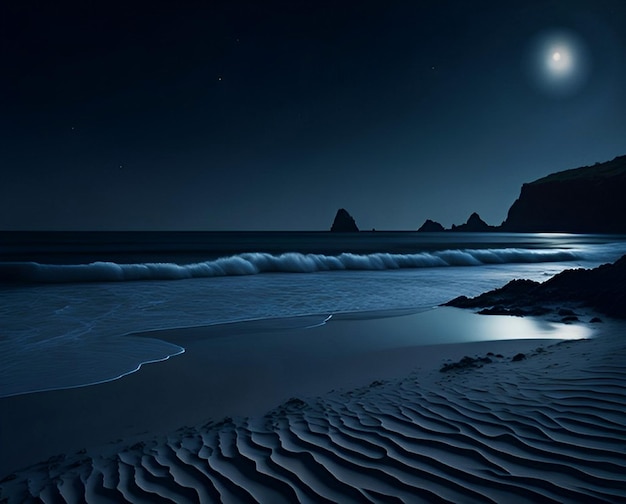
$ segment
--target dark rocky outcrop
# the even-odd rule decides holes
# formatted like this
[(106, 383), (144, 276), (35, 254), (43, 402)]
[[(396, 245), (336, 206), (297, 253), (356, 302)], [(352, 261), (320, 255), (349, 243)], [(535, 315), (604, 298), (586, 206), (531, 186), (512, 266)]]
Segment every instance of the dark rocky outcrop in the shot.
[(445, 231), (445, 228), (438, 222), (428, 219), (427, 219), (418, 230), (418, 232), (440, 232)]
[(359, 230), (354, 219), (345, 209), (341, 208), (337, 212), (333, 223), (331, 229), (332, 232), (358, 232)]
[(452, 225), (451, 231), (466, 232), (484, 232), (493, 230), (493, 228), (483, 221), (478, 214), (475, 212), (471, 214), (466, 223), (459, 225)]
[[(490, 308), (481, 312), (487, 314), (491, 313), (516, 315), (543, 314), (550, 310), (543, 305), (553, 305), (557, 303), (574, 303), (592, 308), (607, 315), (619, 318), (626, 318), (626, 255), (612, 264), (605, 264), (591, 270), (583, 269), (565, 270), (543, 283), (526, 280), (513, 280), (501, 288), (490, 291), (474, 298), (462, 296), (449, 301), (446, 305), (464, 308)], [(562, 310), (555, 313), (575, 313)]]
[(621, 156), (606, 162), (552, 174), (522, 186), (520, 195), (510, 208), (506, 219), (501, 226), (501, 231), (512, 232), (561, 232), (584, 233), (626, 233), (626, 156)]
[(485, 364), (489, 364), (494, 361), (489, 357), (479, 357), (473, 358), (468, 356), (464, 356), (460, 361), (451, 363), (446, 363), (440, 368), (440, 372), (444, 372), (455, 371), (463, 370), (471, 368), (480, 368)]
[(626, 154), (606, 162), (554, 173), (530, 183), (523, 184), (519, 197), (510, 208), (506, 220), (499, 226), (490, 226), (483, 221), (477, 213), (473, 213), (465, 224), (452, 225), (451, 229), (446, 229), (437, 222), (427, 219), (418, 231), (431, 232), (441, 231), (482, 232), (494, 231), (503, 232), (558, 232), (581, 233), (609, 233), (622, 234), (626, 232), (626, 160)]
[(477, 212), (471, 214), (466, 223), (459, 225), (452, 225), (451, 229), (446, 229), (439, 223), (428, 218), (418, 230), (418, 232), (440, 232), (445, 231), (468, 232), (481, 232), (496, 231), (499, 229), (489, 225), (481, 219)]

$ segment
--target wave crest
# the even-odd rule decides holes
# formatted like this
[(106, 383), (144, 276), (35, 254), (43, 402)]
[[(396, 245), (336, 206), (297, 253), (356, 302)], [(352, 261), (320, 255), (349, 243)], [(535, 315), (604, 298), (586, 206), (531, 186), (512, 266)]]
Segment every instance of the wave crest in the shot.
[(376, 253), (363, 255), (348, 253), (343, 253), (337, 256), (318, 254), (284, 253), (280, 255), (265, 253), (246, 253), (193, 264), (157, 263), (120, 264), (112, 262), (94, 262), (89, 264), (67, 265), (54, 265), (31, 262), (0, 263), (0, 281), (50, 283), (99, 282), (146, 280), (174, 280), (204, 277), (251, 275), (270, 272), (301, 273), (341, 270), (379, 270), (457, 266), (478, 266), (488, 264), (554, 262), (581, 260), (585, 259), (581, 253), (568, 250), (531, 250), (507, 248), (503, 249), (484, 249), (448, 250), (407, 254)]

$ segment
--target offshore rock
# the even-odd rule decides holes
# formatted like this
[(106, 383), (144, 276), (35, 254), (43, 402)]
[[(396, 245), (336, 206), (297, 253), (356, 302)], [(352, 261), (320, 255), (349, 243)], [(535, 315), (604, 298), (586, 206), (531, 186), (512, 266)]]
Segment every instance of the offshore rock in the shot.
[(451, 229), (446, 229), (438, 222), (428, 219), (426, 220), (418, 230), (418, 232), (438, 232), (447, 231), (470, 232), (481, 232), (496, 231), (499, 229), (484, 222), (476, 212), (471, 214), (466, 223), (459, 225), (452, 225)]
[(331, 227), (331, 232), (358, 232), (359, 230), (354, 219), (345, 209), (341, 208), (337, 212), (333, 223)]
[(438, 222), (428, 219), (427, 219), (417, 231), (420, 232), (440, 232), (445, 231), (445, 228)]
[(465, 224), (457, 225), (452, 225), (451, 231), (466, 232), (484, 232), (491, 231), (494, 229), (479, 217), (480, 216), (475, 212), (470, 215), (470, 216)]

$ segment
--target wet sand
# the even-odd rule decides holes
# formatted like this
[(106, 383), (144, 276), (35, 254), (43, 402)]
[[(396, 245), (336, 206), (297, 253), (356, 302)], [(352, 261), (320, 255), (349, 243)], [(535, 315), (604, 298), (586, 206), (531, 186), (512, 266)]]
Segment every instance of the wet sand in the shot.
[[(59, 494), (90, 501), (104, 495), (114, 499), (137, 500), (163, 497), (183, 501), (282, 501), (305, 500), (375, 501), (411, 496), (432, 499), (497, 500), (512, 491), (525, 500), (626, 499), (626, 447), (618, 442), (626, 433), (626, 375), (621, 365), (626, 354), (626, 324), (609, 321), (596, 327), (599, 338), (556, 344), (554, 337), (574, 338), (591, 334), (590, 324), (552, 325), (543, 320), (480, 316), (450, 307), (386, 318), (377, 314), (337, 317), (320, 326), (325, 316), (263, 321), (148, 333), (184, 347), (187, 352), (163, 362), (145, 365), (137, 372), (114, 381), (85, 387), (0, 398), (0, 477), (11, 475), (0, 484), (0, 496), (19, 503), (28, 497)], [(491, 364), (441, 374), (441, 366), (466, 356), (486, 357), (491, 352)], [(489, 341), (435, 344), (459, 332), (489, 337)], [(518, 328), (528, 339), (509, 340)], [(419, 331), (427, 331), (432, 340), (414, 337)], [(521, 352), (528, 357), (515, 363), (510, 358)]]

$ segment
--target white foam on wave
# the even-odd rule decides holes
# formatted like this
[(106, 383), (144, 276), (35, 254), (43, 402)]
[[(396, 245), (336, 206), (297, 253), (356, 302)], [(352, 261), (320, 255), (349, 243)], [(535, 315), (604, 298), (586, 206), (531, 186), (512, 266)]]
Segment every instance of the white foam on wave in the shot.
[(514, 248), (498, 249), (470, 249), (448, 250), (407, 254), (376, 253), (363, 255), (346, 253), (335, 256), (320, 254), (285, 253), (280, 255), (265, 253), (246, 253), (193, 264), (155, 263), (121, 264), (110, 262), (98, 262), (74, 265), (55, 265), (30, 262), (0, 264), (0, 279), (22, 282), (50, 283), (99, 282), (105, 281), (174, 280), (226, 276), (253, 275), (263, 273), (309, 273), (323, 271), (359, 270), (367, 271), (378, 270), (445, 267), (454, 266), (479, 266), (487, 264), (534, 263), (583, 260), (588, 259), (583, 252), (572, 250), (533, 250)]

